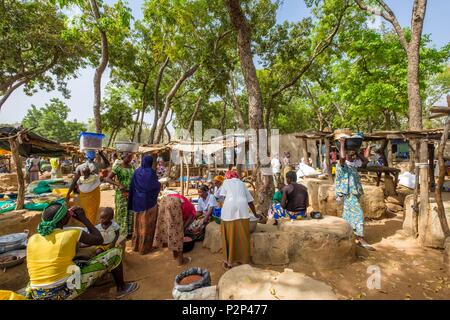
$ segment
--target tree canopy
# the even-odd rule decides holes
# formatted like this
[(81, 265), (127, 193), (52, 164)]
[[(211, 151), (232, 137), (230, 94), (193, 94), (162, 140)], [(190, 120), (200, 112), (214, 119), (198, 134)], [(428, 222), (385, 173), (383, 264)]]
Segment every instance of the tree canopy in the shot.
[[(113, 141), (115, 137), (150, 143), (161, 142), (167, 134), (168, 125), (192, 130), (194, 121), (203, 121), (203, 128), (248, 128), (251, 124), (249, 116), (249, 97), (238, 51), (239, 39), (224, 0), (143, 0), (141, 19), (134, 19), (126, 2), (118, 1), (112, 4), (96, 0), (100, 16), (95, 14), (92, 0), (12, 1), (1, 1), (0, 92), (4, 101), (13, 90), (21, 86), (30, 94), (41, 89), (49, 90), (60, 89), (67, 98), (70, 93), (65, 86), (66, 79), (77, 76), (80, 69), (88, 65), (98, 69), (105, 62), (102, 32), (107, 37), (109, 83), (100, 91), (96, 77), (95, 92), (106, 91), (95, 98), (94, 105), (96, 130), (100, 126)], [(371, 22), (373, 10), (362, 10), (365, 4), (375, 4), (369, 1), (331, 0), (305, 0), (312, 14), (295, 22), (277, 22), (276, 15), (282, 2), (269, 0), (240, 0), (239, 4), (248, 25), (251, 53), (256, 64), (256, 74), (261, 93), (262, 127), (277, 128), (283, 133), (344, 127), (366, 131), (394, 128), (407, 129), (410, 121), (408, 75), (411, 58), (404, 45), (417, 36), (417, 27), (398, 30), (389, 20), (378, 29)], [(441, 48), (434, 47), (428, 34), (421, 34), (419, 45), (419, 79), (422, 113), (426, 119), (428, 108), (449, 92), (449, 67), (450, 43)], [(31, 120), (50, 112), (46, 108), (62, 107), (63, 102), (53, 100), (41, 110), (33, 105), (23, 122), (31, 126), (38, 125)], [(68, 15), (65, 7), (79, 7), (76, 14)], [(437, 126), (440, 122), (424, 120), (425, 127)], [(385, 8), (380, 6), (380, 14), (392, 14)], [(148, 114), (152, 120), (147, 124)]]

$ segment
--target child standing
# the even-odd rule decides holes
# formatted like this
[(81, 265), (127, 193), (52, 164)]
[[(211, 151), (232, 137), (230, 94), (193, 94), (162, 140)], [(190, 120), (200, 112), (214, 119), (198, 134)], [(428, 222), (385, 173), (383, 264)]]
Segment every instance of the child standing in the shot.
[(114, 211), (111, 207), (101, 208), (100, 217), (100, 224), (96, 225), (96, 227), (100, 232), (104, 240), (103, 244), (96, 248), (96, 253), (97, 255), (109, 249), (114, 248), (119, 237), (120, 229), (119, 225), (113, 220), (114, 215)]

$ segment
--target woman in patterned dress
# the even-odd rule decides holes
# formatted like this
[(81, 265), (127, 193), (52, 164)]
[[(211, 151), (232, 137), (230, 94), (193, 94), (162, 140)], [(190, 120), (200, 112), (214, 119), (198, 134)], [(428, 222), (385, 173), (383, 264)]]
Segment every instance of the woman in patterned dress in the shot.
[(364, 239), (364, 215), (359, 200), (363, 193), (363, 189), (357, 169), (359, 167), (366, 166), (368, 161), (364, 156), (353, 151), (346, 152), (345, 147), (345, 138), (340, 138), (340, 159), (336, 166), (336, 172), (335, 189), (336, 195), (339, 201), (343, 200), (344, 204), (342, 218), (346, 220), (351, 226), (356, 236), (359, 245), (369, 250), (374, 250)]
[[(131, 181), (135, 170), (131, 163), (133, 159), (133, 153), (124, 153), (122, 157), (122, 162), (114, 167), (112, 171), (106, 179), (106, 182), (114, 185), (118, 188), (115, 194), (115, 221), (120, 225), (120, 234), (125, 236), (129, 239), (131, 239), (133, 232), (133, 216), (132, 212), (128, 210), (128, 194)], [(117, 181), (113, 180), (117, 176)]]
[(180, 266), (187, 264), (191, 261), (191, 258), (183, 256), (184, 235), (183, 210), (183, 206), (182, 199), (168, 195), (163, 198), (159, 204), (159, 211), (157, 221), (155, 234), (153, 243), (153, 247), (158, 248), (165, 246), (167, 246), (169, 250), (173, 252), (173, 257), (177, 262), (179, 267)]

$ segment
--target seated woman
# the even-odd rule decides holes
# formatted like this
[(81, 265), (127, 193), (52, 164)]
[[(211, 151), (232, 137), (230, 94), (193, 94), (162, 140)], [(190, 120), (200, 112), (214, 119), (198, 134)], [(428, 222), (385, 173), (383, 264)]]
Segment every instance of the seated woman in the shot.
[[(101, 233), (89, 220), (86, 216), (83, 209), (79, 207), (74, 207), (68, 210), (65, 204), (53, 203), (46, 208), (42, 215), (42, 220), (37, 229), (38, 233), (29, 238), (27, 248), (27, 267), (30, 280), (27, 290), (27, 298), (38, 300), (62, 300), (73, 299), (81, 294), (98, 279), (107, 272), (111, 272), (117, 286), (117, 298), (123, 297), (137, 290), (138, 283), (124, 283), (122, 260), (122, 250), (118, 248), (112, 248), (96, 256), (88, 261), (86, 265), (79, 268), (74, 261), (77, 247), (80, 242), (89, 245), (100, 245), (104, 242)], [(87, 232), (78, 228), (62, 229), (69, 221), (71, 216), (86, 226)]]
[(209, 188), (205, 185), (201, 185), (198, 190), (200, 196), (198, 202), (196, 210), (197, 212), (195, 219), (186, 230), (186, 234), (195, 240), (202, 240), (204, 236), (205, 227), (209, 222), (213, 211), (218, 205), (214, 195), (209, 192)]
[(279, 181), (276, 189), (273, 196), (272, 200), (272, 204), (269, 210), (269, 217), (270, 217), (274, 218), (276, 213), (278, 216), (282, 215), (283, 210), (281, 206), (282, 198), (282, 191), (284, 184), (280, 181)]
[(283, 187), (282, 192), (281, 211), (274, 214), (274, 218), (277, 220), (281, 219), (285, 219), (300, 220), (306, 217), (306, 211), (309, 205), (308, 200), (308, 192), (306, 187), (302, 185), (297, 183), (297, 174), (293, 171), (291, 171), (286, 174), (286, 179), (287, 185)]

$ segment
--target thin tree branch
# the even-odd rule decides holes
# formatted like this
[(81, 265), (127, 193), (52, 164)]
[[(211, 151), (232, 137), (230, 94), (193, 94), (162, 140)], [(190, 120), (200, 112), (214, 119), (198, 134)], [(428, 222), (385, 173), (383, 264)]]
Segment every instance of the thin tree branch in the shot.
[(399, 36), (400, 42), (404, 49), (408, 52), (408, 46), (409, 46), (402, 28), (397, 19), (394, 13), (390, 7), (382, 0), (377, 0), (377, 3), (385, 10), (383, 11), (372, 7), (368, 7), (362, 0), (355, 0), (355, 2), (361, 10), (363, 10), (375, 15), (379, 16), (383, 18), (387, 21), (391, 23), (394, 29)]

